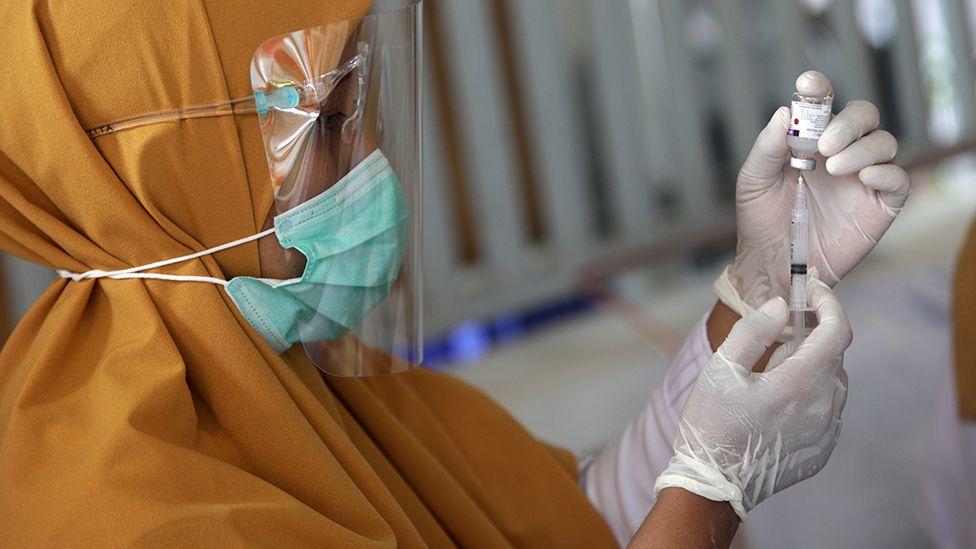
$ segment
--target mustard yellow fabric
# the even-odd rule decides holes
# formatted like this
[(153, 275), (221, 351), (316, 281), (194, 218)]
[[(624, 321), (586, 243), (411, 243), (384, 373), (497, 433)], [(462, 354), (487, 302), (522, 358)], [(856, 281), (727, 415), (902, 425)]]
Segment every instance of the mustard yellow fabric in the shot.
[(976, 421), (976, 224), (974, 224), (963, 247), (957, 265), (954, 288), (953, 315), (956, 369), (956, 384), (961, 418)]
[[(614, 544), (608, 529), (577, 487), (573, 457), (538, 442), (484, 395), (452, 378), (424, 371), (372, 380), (323, 379), (298, 348), (278, 357), (248, 326), (219, 286), (138, 280), (67, 282), (57, 279), (24, 318), (0, 353), (0, 547), (156, 545), (370, 547), (470, 546), (597, 547)], [(248, 93), (248, 65), (255, 47), (267, 37), (333, 20), (359, 16), (367, 9), (368, 0), (43, 1), (7, 0), (0, 4), (0, 240), (1, 249), (45, 265), (77, 271), (121, 268), (186, 254), (257, 232), (272, 204), (256, 120), (222, 117), (149, 126), (89, 140), (83, 130), (127, 116), (212, 102)], [(163, 269), (170, 273), (224, 277), (258, 273), (258, 247), (253, 244)]]

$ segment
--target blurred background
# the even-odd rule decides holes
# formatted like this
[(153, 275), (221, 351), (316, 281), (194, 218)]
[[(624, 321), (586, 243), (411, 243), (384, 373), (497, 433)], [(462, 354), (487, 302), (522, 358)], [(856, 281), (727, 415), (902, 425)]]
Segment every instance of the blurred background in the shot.
[[(976, 103), (973, 55), (975, 0), (425, 0), (425, 296), (426, 366), (455, 374), (486, 390), (539, 437), (583, 455), (596, 451), (640, 410), (687, 334), (716, 301), (710, 284), (731, 257), (735, 242), (733, 194), (737, 168), (776, 107), (788, 103), (796, 75), (810, 68), (829, 75), (836, 90), (835, 111), (853, 98), (871, 99), (882, 111), (882, 125), (900, 140), (899, 163), (913, 172), (914, 197), (881, 245), (838, 289), (857, 334), (846, 361), (851, 386), (841, 443), (821, 475), (780, 495), (750, 515), (738, 543), (745, 548), (931, 547), (933, 536), (951, 540), (960, 495), (931, 477), (949, 451), (957, 466), (968, 467), (964, 451), (949, 445), (966, 437), (955, 423), (951, 373), (950, 284), (956, 252), (976, 210)], [(53, 278), (50, 271), (5, 255), (0, 296), (0, 337), (6, 334)]]

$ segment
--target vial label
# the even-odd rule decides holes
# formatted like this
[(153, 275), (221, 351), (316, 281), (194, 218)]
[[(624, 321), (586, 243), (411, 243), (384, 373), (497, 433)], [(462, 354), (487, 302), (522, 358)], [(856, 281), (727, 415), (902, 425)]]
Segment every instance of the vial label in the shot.
[(820, 104), (796, 101), (791, 101), (791, 117), (787, 135), (794, 136), (800, 138), (819, 139), (829, 122), (831, 115), (831, 104)]

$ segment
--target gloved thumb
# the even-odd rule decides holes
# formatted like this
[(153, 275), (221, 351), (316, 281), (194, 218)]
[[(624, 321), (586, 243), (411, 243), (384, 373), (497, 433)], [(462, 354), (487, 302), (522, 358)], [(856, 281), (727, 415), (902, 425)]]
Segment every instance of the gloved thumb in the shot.
[(755, 364), (786, 326), (789, 317), (787, 304), (782, 297), (777, 297), (768, 301), (756, 310), (735, 323), (726, 339), (717, 351), (729, 361), (741, 366), (749, 372)]
[(786, 133), (789, 121), (789, 107), (780, 107), (775, 112), (765, 128), (761, 131), (740, 170), (738, 178), (738, 199), (747, 199), (750, 192), (763, 191), (772, 186), (779, 180), (784, 166), (788, 159), (789, 151), (786, 139)]

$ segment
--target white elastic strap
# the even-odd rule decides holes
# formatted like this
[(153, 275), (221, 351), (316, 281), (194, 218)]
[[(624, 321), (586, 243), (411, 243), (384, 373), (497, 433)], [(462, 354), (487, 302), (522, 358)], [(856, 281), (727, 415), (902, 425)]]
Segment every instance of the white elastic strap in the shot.
[(195, 253), (139, 266), (113, 271), (94, 269), (81, 273), (75, 273), (65, 270), (57, 270), (58, 276), (75, 281), (103, 278), (118, 279), (152, 279), (173, 281), (204, 282), (222, 285), (227, 285), (226, 280), (213, 277), (184, 275), (172, 275), (157, 273), (141, 273), (141, 271), (157, 268), (194, 259), (211, 254), (259, 239), (274, 233), (273, 227), (262, 232)]

